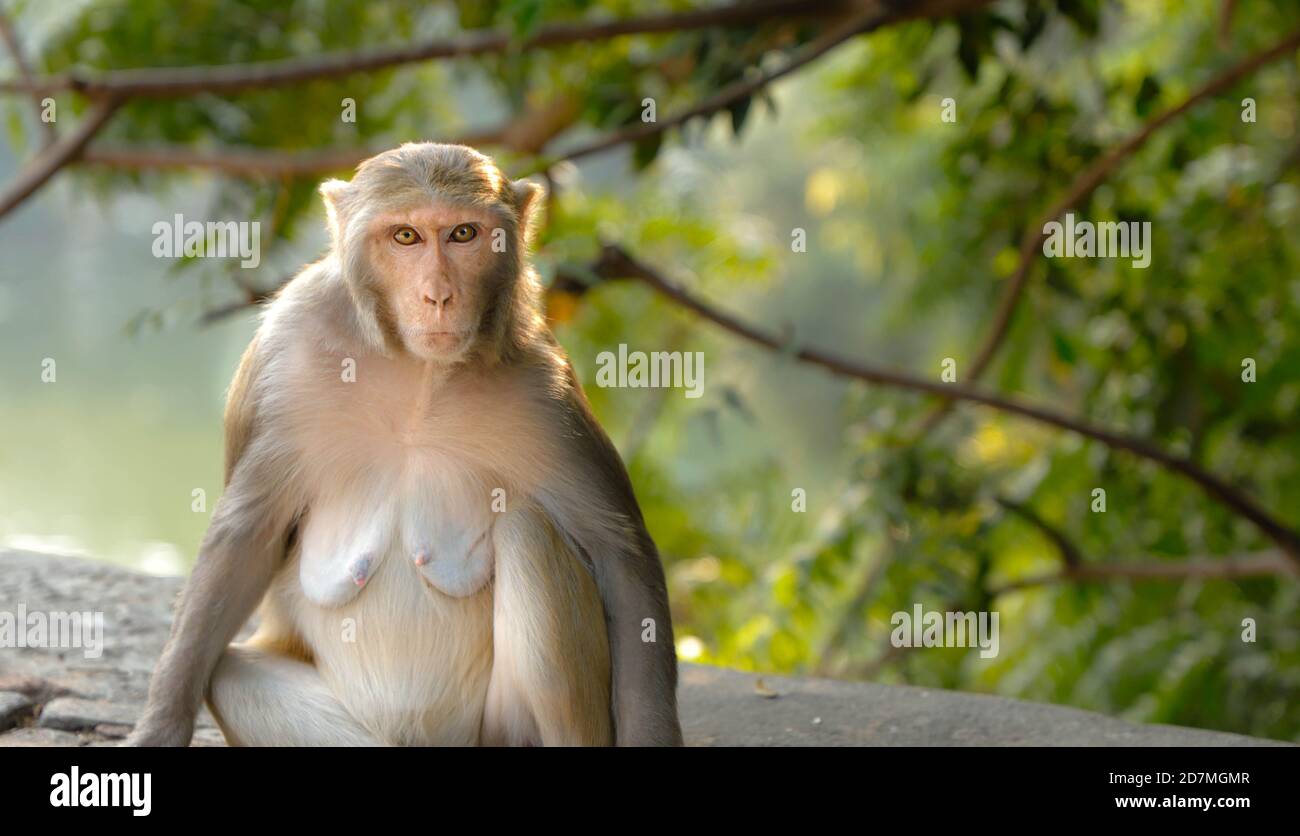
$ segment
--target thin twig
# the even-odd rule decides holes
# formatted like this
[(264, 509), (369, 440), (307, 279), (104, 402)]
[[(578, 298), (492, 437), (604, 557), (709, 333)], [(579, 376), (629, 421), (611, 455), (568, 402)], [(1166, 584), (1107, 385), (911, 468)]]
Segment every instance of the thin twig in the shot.
[(1059, 528), (1043, 519), (1033, 508), (1005, 497), (998, 497), (997, 502), (1005, 508), (1023, 519), (1038, 530), (1051, 541), (1058, 551), (1067, 567), (1076, 567), (1083, 564), (1082, 553), (1069, 537)]
[(1257, 577), (1296, 577), (1296, 565), (1279, 553), (1267, 553), (1259, 556), (1225, 559), (1202, 559), (1182, 561), (1153, 561), (1095, 564), (1085, 564), (1051, 573), (1012, 581), (988, 590), (989, 597), (995, 597), (1011, 592), (1033, 587), (1069, 583), (1087, 583), (1121, 581), (1144, 582), (1157, 581), (1208, 580), (1234, 580)]
[(287, 277), (272, 290), (260, 290), (250, 287), (244, 287), (245, 298), (207, 311), (200, 316), (198, 324), (202, 326), (212, 325), (235, 314), (260, 305), (274, 296), (276, 292), (288, 282), (290, 277)]
[(894, 559), (896, 546), (891, 539), (878, 552), (860, 579), (857, 589), (842, 612), (836, 625), (831, 631), (819, 654), (819, 659), (814, 669), (814, 675), (827, 676), (832, 674), (832, 658), (844, 642), (853, 626), (858, 622), (860, 612), (870, 599), (876, 585)]
[[(26, 60), (21, 43), (6, 10), (0, 7), (0, 40), (3, 40), (21, 79), (30, 84), (34, 77)], [(43, 116), (44, 107), (42, 94), (33, 91), (31, 95), (38, 122), (41, 126), (44, 147), (51, 145), (58, 139), (54, 124), (45, 120)]]
[[(257, 178), (311, 177), (355, 168), (359, 163), (386, 149), (351, 148), (299, 151), (248, 149), (196, 150), (183, 147), (160, 146), (149, 148), (122, 148), (94, 146), (86, 149), (77, 162), (86, 165), (133, 171), (164, 170), (208, 170), (235, 177)], [(493, 145), (500, 139), (500, 132), (491, 131), (446, 141), (478, 146)]]
[(350, 169), (377, 152), (366, 149), (351, 149), (296, 151), (253, 149), (196, 150), (185, 147), (163, 146), (128, 148), (95, 145), (87, 149), (77, 162), (82, 165), (118, 169), (127, 171), (208, 170), (235, 177), (262, 177), (275, 178), (317, 176), (332, 172)]
[(1218, 37), (1219, 47), (1226, 48), (1231, 44), (1231, 33), (1232, 23), (1236, 7), (1236, 0), (1223, 0), (1221, 7), (1220, 14), (1218, 32)]

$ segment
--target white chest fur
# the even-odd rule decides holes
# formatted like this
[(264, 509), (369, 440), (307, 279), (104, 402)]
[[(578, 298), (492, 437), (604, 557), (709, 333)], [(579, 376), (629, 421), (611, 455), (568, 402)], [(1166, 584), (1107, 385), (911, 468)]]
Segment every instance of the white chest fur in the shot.
[(442, 470), (413, 456), (404, 466), (378, 462), (374, 470), (343, 488), (316, 498), (303, 527), (299, 574), (305, 596), (321, 607), (337, 607), (354, 599), (388, 560), (410, 560), (434, 588), (452, 597), (468, 597), (484, 587), (493, 571), (491, 491), (471, 476), (448, 466)]
[(273, 408), (282, 409), (292, 428), (303, 470), (308, 505), (301, 532), (299, 578), (306, 599), (319, 606), (333, 609), (353, 600), (390, 561), (408, 561), (433, 588), (457, 599), (470, 596), (486, 586), (493, 573), (492, 490), (496, 485), (482, 454), (465, 448), (475, 429), (468, 406), (473, 396), (462, 387), (442, 384), (430, 369), (371, 356), (356, 359), (353, 376), (339, 374), (338, 357), (311, 345), (300, 345), (289, 361), (294, 369), (292, 388), (272, 393)]

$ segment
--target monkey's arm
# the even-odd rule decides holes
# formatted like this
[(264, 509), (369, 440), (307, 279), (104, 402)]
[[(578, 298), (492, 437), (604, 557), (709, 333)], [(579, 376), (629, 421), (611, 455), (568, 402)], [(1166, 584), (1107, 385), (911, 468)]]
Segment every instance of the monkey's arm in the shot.
[(565, 443), (573, 473), (562, 483), (551, 488), (545, 501), (569, 543), (590, 566), (604, 607), (612, 666), (612, 697), (616, 745), (682, 745), (676, 700), (677, 666), (665, 578), (655, 544), (648, 534), (629, 478), (616, 449), (599, 426), (575, 380), (565, 406), (570, 434)]
[(211, 673), (224, 649), (256, 607), (283, 559), (288, 531), (295, 513), (284, 488), (289, 470), (283, 446), (275, 443), (263, 429), (254, 425), (255, 380), (257, 365), (256, 342), (247, 351), (231, 389), (227, 407), (227, 485), (200, 548), (197, 562), (183, 590), (170, 634), (152, 678), (145, 712), (126, 743), (141, 746), (188, 745)]

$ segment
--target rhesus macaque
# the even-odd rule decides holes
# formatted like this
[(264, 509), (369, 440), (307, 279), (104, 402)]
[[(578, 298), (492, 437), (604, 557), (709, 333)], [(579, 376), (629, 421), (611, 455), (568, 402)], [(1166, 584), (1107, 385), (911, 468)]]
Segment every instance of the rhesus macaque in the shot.
[[(527, 260), (528, 230), (540, 189), (530, 182), (508, 180), (491, 160), (466, 146), (406, 144), (362, 163), (352, 181), (322, 184), (333, 244), (327, 256), (295, 277), (270, 304), (233, 380), (226, 412), (226, 486), (180, 601), (172, 631), (152, 680), (147, 710), (128, 742), (143, 745), (186, 745), (204, 698), (230, 744), (255, 745), (674, 745), (682, 742), (676, 707), (676, 661), (663, 571), (620, 459), (591, 413), (570, 365), (543, 321), (538, 278)], [(228, 645), (260, 602), (259, 630), (246, 644)]]

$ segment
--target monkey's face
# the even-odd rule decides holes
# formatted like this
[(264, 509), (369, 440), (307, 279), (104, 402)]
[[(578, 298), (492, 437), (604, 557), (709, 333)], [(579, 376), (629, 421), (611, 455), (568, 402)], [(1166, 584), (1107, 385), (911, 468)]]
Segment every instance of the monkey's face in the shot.
[(447, 202), (438, 202), (380, 214), (371, 220), (367, 242), (372, 270), (380, 288), (388, 325), (409, 353), (423, 360), (452, 363), (465, 356), (473, 347), (492, 297), (501, 292), (505, 269), (503, 253), (494, 252), (492, 240), (501, 223), (492, 210)]

